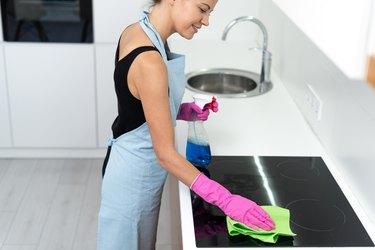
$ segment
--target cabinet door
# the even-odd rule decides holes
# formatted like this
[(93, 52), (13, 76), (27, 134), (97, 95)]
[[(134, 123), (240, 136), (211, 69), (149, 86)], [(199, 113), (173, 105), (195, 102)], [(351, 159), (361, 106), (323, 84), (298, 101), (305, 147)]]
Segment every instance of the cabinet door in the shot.
[(94, 68), (94, 54), (93, 45), (60, 44), (6, 43), (5, 48), (9, 93), (15, 147), (70, 148), (96, 147), (95, 87)]
[(11, 141), (11, 133), (9, 115), (9, 111), (7, 91), (6, 85), (5, 66), (4, 62), (3, 45), (4, 44), (0, 43), (0, 147), (10, 147), (12, 146)]
[(147, 10), (150, 1), (146, 0), (127, 1), (109, 0), (93, 0), (94, 18), (94, 29), (95, 43), (117, 43), (120, 35), (124, 28), (130, 24), (138, 20), (143, 9)]
[(115, 52), (117, 44), (107, 44), (105, 45), (96, 45), (96, 67), (97, 89), (97, 99), (98, 121), (98, 129), (99, 147), (107, 147), (107, 142), (111, 135), (111, 126), (117, 114), (117, 101), (114, 87), (113, 72), (114, 70)]
[[(349, 77), (355, 79), (364, 79), (367, 65), (367, 60), (366, 49), (368, 41), (368, 33), (370, 30), (371, 5), (374, 4), (372, 0), (364, 0), (360, 1), (354, 0), (348, 0), (344, 1), (336, 0), (306, 0), (302, 1), (286, 0), (273, 0), (296, 25)], [(291, 45), (290, 49), (293, 49)]]

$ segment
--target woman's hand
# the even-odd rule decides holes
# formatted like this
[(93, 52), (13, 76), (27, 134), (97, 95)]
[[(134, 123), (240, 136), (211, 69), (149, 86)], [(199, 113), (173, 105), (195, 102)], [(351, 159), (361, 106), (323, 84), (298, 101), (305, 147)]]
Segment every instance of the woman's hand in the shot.
[(212, 101), (212, 102), (206, 104), (202, 109), (197, 105), (193, 102), (189, 103), (182, 103), (180, 106), (179, 112), (176, 119), (178, 120), (193, 121), (198, 120), (205, 121), (207, 120), (210, 113), (209, 111), (210, 109), (214, 112), (218, 112), (218, 103), (214, 97)]
[(239, 222), (244, 224), (249, 227), (257, 231), (259, 231), (258, 227), (267, 231), (274, 229), (275, 225), (273, 221), (265, 211), (258, 205), (254, 202), (248, 199), (241, 196), (232, 194), (225, 188), (218, 183), (206, 177), (204, 174), (200, 173), (191, 186), (191, 189), (202, 198), (206, 201), (219, 207), (226, 215)]
[(204, 121), (208, 119), (209, 113), (209, 109), (207, 108), (201, 109), (193, 102), (189, 103), (182, 103), (180, 106), (179, 112), (176, 119), (179, 120), (192, 121), (199, 120)]

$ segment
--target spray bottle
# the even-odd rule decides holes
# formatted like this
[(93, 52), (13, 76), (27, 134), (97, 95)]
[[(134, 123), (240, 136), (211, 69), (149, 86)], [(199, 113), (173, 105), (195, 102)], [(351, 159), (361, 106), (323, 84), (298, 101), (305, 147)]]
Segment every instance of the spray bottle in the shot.
[[(188, 134), (186, 152), (186, 159), (195, 165), (201, 167), (205, 167), (209, 165), (211, 161), (211, 154), (209, 142), (207, 133), (204, 127), (204, 121), (199, 120), (195, 120), (188, 123)], [(215, 112), (218, 110), (213, 108), (212, 104), (216, 101), (215, 97), (204, 95), (193, 95), (194, 103), (202, 109), (202, 110), (208, 108)]]

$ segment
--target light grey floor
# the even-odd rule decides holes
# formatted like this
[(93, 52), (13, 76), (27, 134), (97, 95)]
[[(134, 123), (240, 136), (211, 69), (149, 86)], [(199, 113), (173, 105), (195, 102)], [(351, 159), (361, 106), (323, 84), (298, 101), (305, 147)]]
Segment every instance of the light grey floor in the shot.
[[(0, 250), (96, 250), (97, 215), (99, 210), (101, 181), (101, 169), (103, 160), (98, 159), (0, 159)], [(161, 211), (159, 220), (156, 250), (182, 250), (180, 219), (178, 197), (178, 186), (177, 181), (173, 176), (169, 176), (164, 187)]]
[(97, 212), (98, 214), (101, 180), (101, 170), (102, 160), (60, 159), (26, 159), (8, 160), (0, 159), (0, 250), (96, 250)]

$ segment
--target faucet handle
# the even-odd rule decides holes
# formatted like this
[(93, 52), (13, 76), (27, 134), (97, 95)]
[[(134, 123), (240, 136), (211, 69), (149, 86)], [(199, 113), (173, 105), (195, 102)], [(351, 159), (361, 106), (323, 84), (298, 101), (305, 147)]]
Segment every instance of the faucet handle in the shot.
[(259, 82), (269, 82), (270, 80), (270, 75), (272, 58), (272, 54), (267, 50), (263, 50), (262, 58), (262, 62), (261, 77), (260, 76), (261, 81)]

